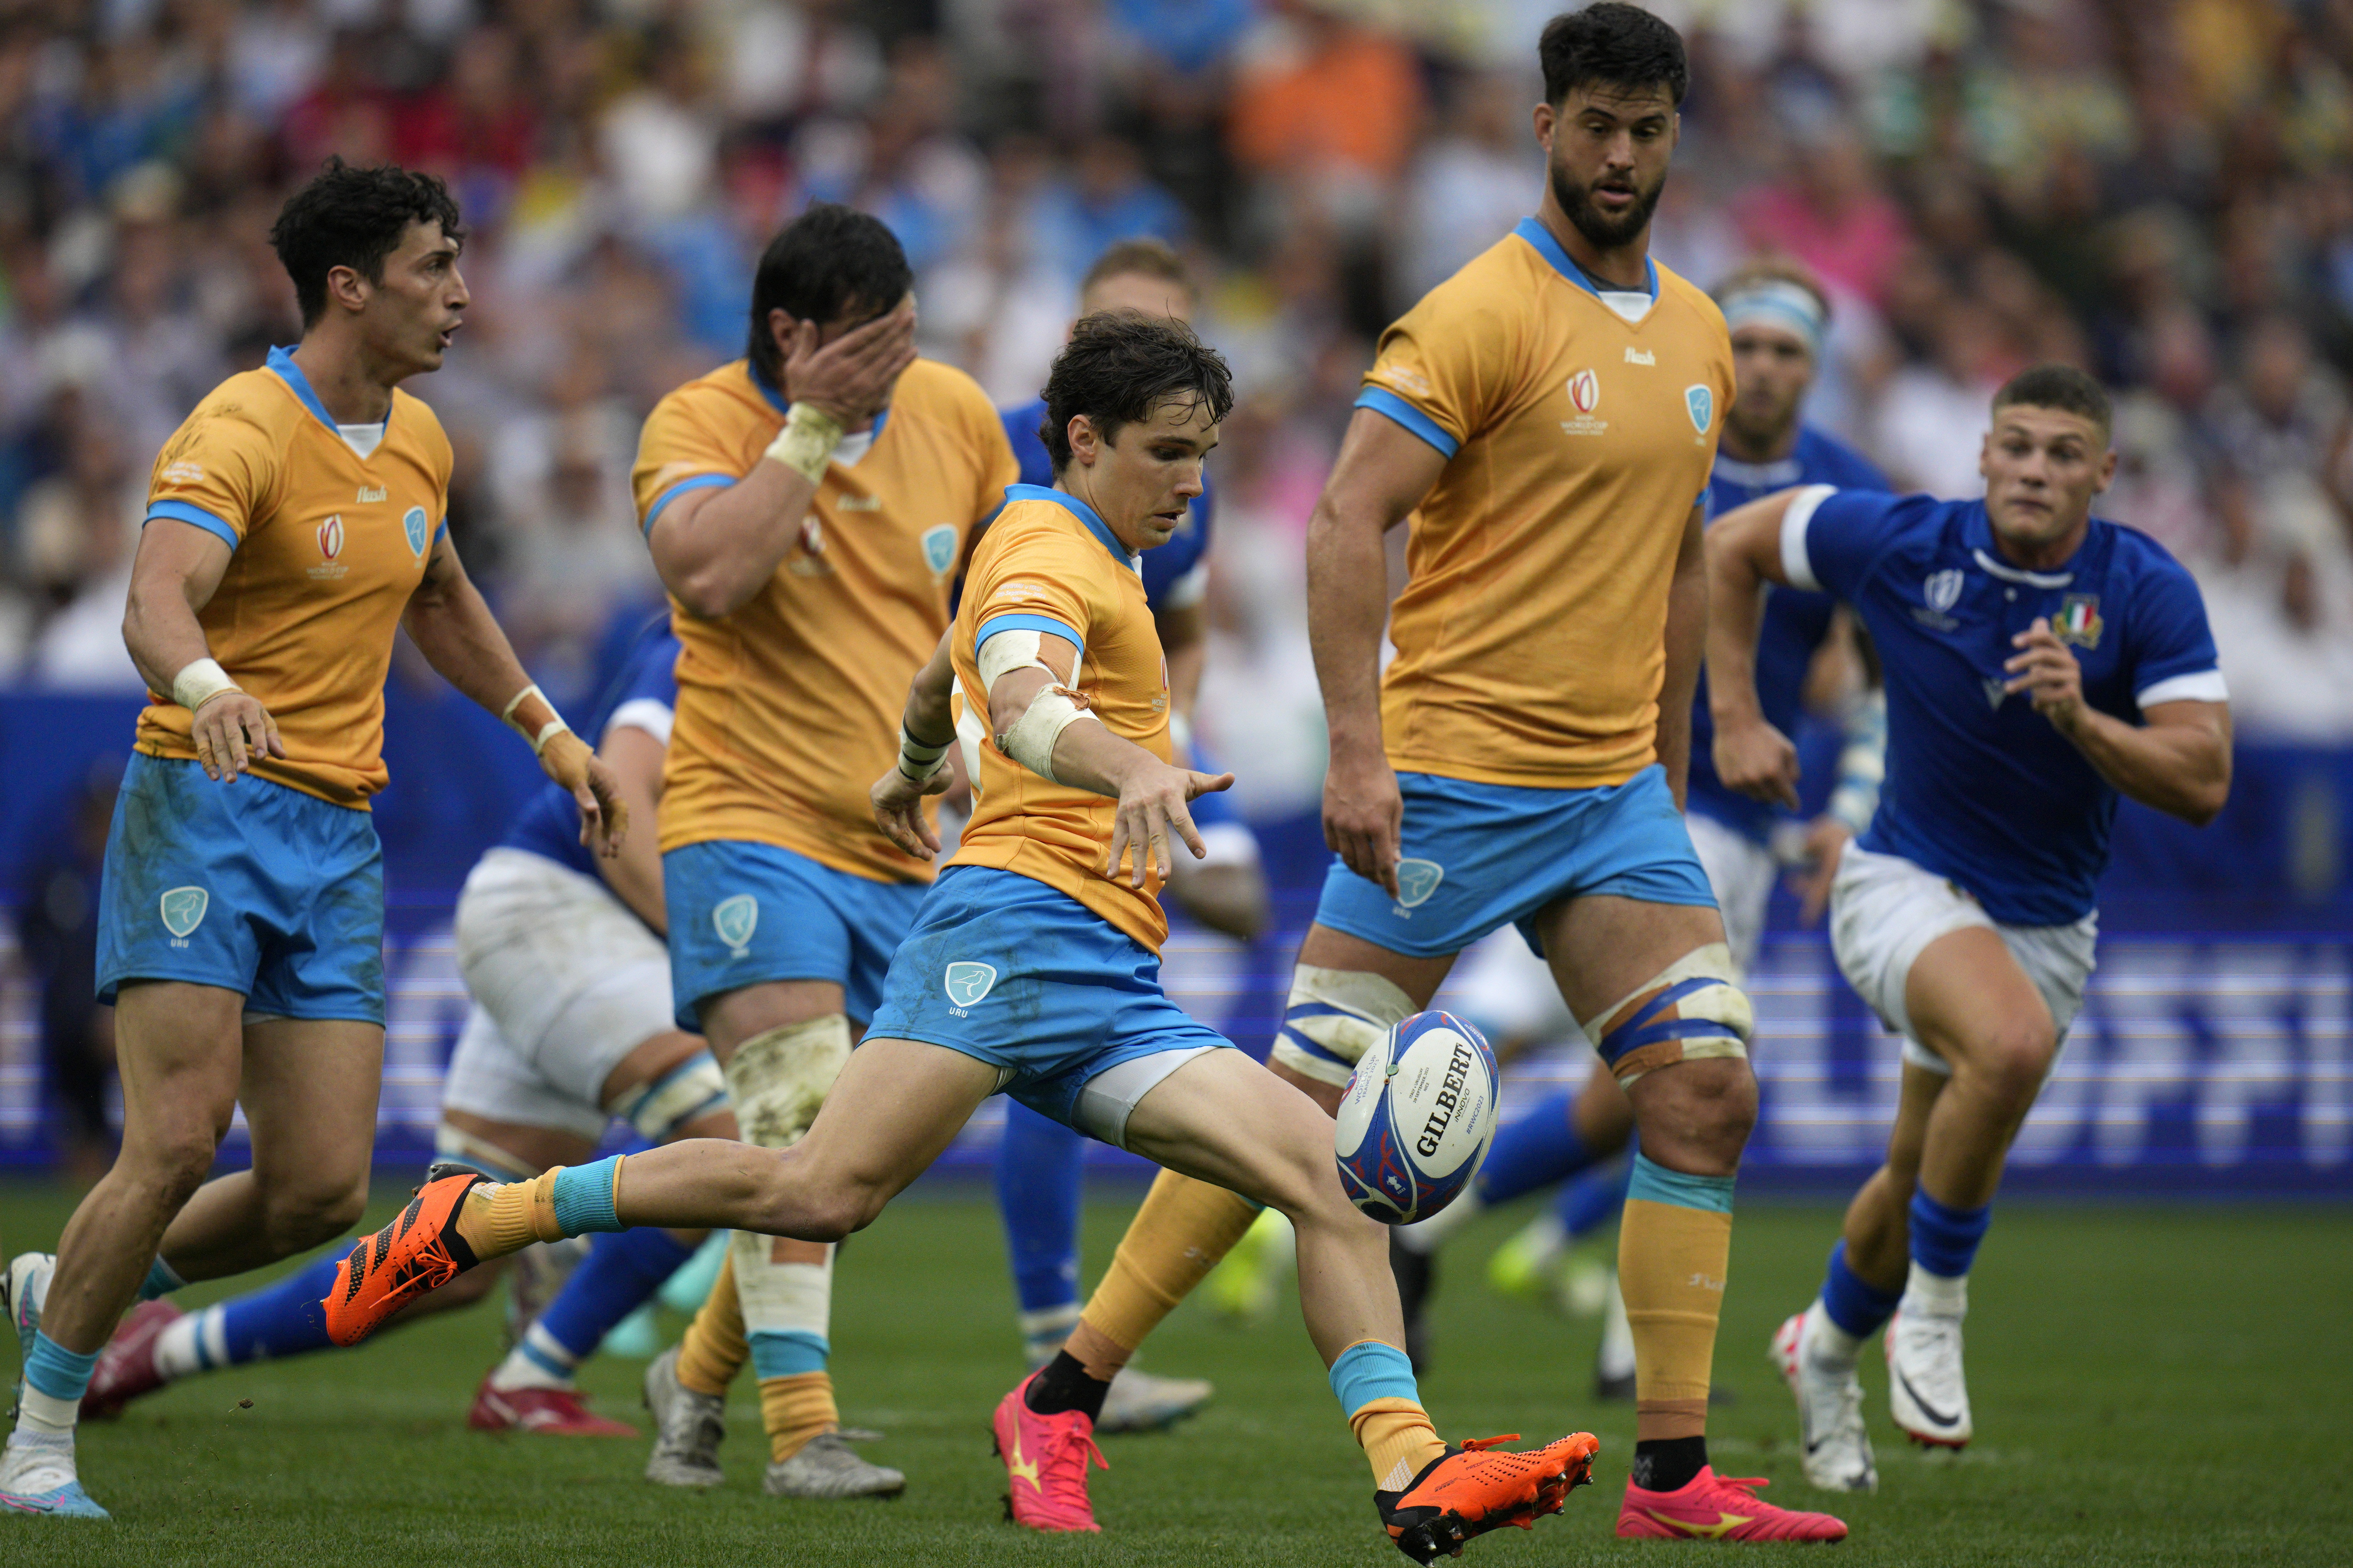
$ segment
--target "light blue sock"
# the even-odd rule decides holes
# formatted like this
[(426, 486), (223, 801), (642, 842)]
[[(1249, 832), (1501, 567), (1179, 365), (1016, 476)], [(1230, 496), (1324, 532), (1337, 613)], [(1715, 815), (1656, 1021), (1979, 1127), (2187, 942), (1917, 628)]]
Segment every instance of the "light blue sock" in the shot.
[(139, 1299), (142, 1300), (154, 1300), (184, 1288), (187, 1281), (178, 1275), (159, 1255), (152, 1263), (139, 1291)]
[(553, 1184), (552, 1202), (557, 1224), (566, 1237), (602, 1232), (618, 1232), (627, 1228), (617, 1218), (613, 1194), (617, 1168), (623, 1156), (616, 1155), (578, 1167), (567, 1167), (558, 1173)]
[(1403, 1350), (1377, 1342), (1363, 1342), (1348, 1347), (1329, 1368), (1329, 1382), (1345, 1415), (1352, 1415), (1375, 1399), (1396, 1398), (1419, 1403), (1418, 1387), (1409, 1358)]
[(24, 1365), (25, 1383), (54, 1399), (78, 1403), (86, 1392), (99, 1352), (72, 1352), (54, 1342), (44, 1332), (37, 1331), (32, 1350)]

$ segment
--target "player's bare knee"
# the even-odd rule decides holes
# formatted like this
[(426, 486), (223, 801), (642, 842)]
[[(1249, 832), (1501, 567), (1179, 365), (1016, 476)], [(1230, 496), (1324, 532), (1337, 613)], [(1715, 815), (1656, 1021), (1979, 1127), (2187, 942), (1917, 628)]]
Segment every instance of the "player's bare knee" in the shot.
[(1973, 1055), (1973, 1066), (1990, 1094), (2002, 1104), (2021, 1110), (2032, 1103), (2050, 1071), (2056, 1051), (2055, 1035), (2045, 1021), (2031, 1020), (2001, 1028)]
[(287, 1253), (301, 1250), (342, 1236), (358, 1223), (364, 1212), (368, 1194), (365, 1176), (352, 1180), (273, 1184), (264, 1189), (264, 1227), (273, 1245)]

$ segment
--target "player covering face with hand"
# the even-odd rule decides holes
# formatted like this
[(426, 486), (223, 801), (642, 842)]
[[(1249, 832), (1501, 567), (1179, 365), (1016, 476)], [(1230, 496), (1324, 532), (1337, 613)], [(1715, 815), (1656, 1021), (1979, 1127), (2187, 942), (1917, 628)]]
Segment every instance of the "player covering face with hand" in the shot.
[[(1165, 664), (1137, 574), (1137, 553), (1164, 542), (1181, 521), (1231, 396), (1224, 363), (1176, 322), (1109, 315), (1082, 322), (1047, 385), (1059, 485), (1015, 488), (975, 557), (956, 624), (908, 693), (898, 763), (872, 789), (876, 818), (918, 860), (938, 847), (919, 806), (944, 781), (944, 751), (960, 742), (976, 790), (974, 818), (892, 963), (873, 1022), (804, 1138), (788, 1152), (694, 1141), (501, 1186), (468, 1173), (432, 1179), (400, 1218), (352, 1253), (325, 1306), (332, 1331), (355, 1341), (403, 1304), (484, 1260), (542, 1239), (632, 1226), (717, 1226), (828, 1242), (866, 1225), (949, 1143), (975, 1109), (998, 1089), (1096, 1137), (1283, 1210), (1299, 1231), (1302, 1305), (1311, 1334), (1373, 1469), (1382, 1520), (1406, 1552), (1423, 1563), (1479, 1531), (1558, 1510), (1597, 1447), (1581, 1434), (1523, 1455), (1445, 1446), (1422, 1411), (1405, 1355), (1384, 1233), (1342, 1194), (1327, 1118), (1173, 1005), (1159, 989), (1157, 948), (1166, 931), (1156, 895), (1174, 853), (1199, 850), (1187, 803), (1231, 782), (1170, 764)], [(1094, 1530), (1085, 1486), (1092, 1421), (1111, 1378), (1082, 1334), (1001, 1404), (996, 1422), (1018, 1520), (1049, 1530)], [(948, 725), (952, 683), (968, 696), (962, 734)]]
[[(26, 1353), (19, 1415), (0, 1468), (0, 1505), (28, 1514), (104, 1518), (75, 1479), (73, 1423), (98, 1353), (132, 1298), (238, 1273), (322, 1243), (356, 1220), (365, 1199), (384, 1047), (381, 856), (367, 802), (387, 781), (381, 756), (384, 685), (397, 628), (453, 686), (515, 726), (576, 805), (583, 839), (617, 851), (628, 816), (611, 773), (532, 684), (460, 563), (446, 523), (452, 450), (433, 413), (397, 384), (440, 366), (470, 300), (458, 264), (463, 236), (455, 202), (432, 176), (334, 163), (288, 202), (270, 235), (303, 313), (301, 342), (224, 384), (201, 403), (157, 458), (125, 616), (125, 641), (151, 691), (108, 841), (98, 963), (100, 1001), (113, 1004), (126, 1119), (120, 1158), (68, 1224), (56, 1258), (20, 1256), (10, 1267), (6, 1303)], [(198, 1187), (240, 1103), (253, 1138), (253, 1167)]]

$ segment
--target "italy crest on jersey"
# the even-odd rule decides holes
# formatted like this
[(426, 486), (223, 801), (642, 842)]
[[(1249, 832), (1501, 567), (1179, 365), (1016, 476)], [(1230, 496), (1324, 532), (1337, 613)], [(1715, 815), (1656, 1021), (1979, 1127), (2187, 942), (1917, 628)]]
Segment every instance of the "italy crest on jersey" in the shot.
[(2087, 649), (2095, 648), (2105, 625), (2098, 613), (2097, 595), (2070, 595), (2065, 597), (2052, 625), (2054, 635), (2063, 644), (2072, 644)]

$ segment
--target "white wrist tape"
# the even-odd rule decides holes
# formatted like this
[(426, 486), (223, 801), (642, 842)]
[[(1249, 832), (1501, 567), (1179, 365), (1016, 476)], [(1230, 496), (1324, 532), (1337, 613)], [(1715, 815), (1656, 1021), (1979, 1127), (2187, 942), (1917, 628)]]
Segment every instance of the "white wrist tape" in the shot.
[(820, 483), (844, 433), (842, 426), (820, 409), (797, 401), (789, 406), (785, 426), (763, 455), (803, 474), (813, 484)]
[(1169, 734), (1175, 765), (1190, 768), (1192, 764), (1192, 735), (1190, 720), (1183, 713), (1172, 710), (1168, 716)]
[(1010, 759), (1051, 782), (1062, 784), (1051, 768), (1055, 744), (1063, 730), (1078, 720), (1096, 717), (1074, 700), (1074, 695), (1058, 685), (1041, 687), (1013, 727), (997, 737), (997, 748)]
[(177, 672), (173, 680), (172, 694), (174, 701), (193, 714), (206, 702), (225, 692), (243, 689), (229, 678), (217, 661), (210, 658), (204, 658), (191, 662)]
[(946, 754), (953, 742), (938, 745), (928, 745), (916, 742), (902, 722), (900, 739), (899, 770), (911, 781), (920, 784), (930, 780), (946, 766)]
[(515, 717), (516, 710), (529, 698), (538, 695), (543, 702), (548, 701), (535, 683), (520, 690), (502, 709), (500, 718), (531, 743), (535, 756), (542, 754), (546, 744), (558, 733), (569, 731), (570, 726), (554, 710), (552, 702), (547, 704), (553, 717), (534, 733), (526, 730)]

